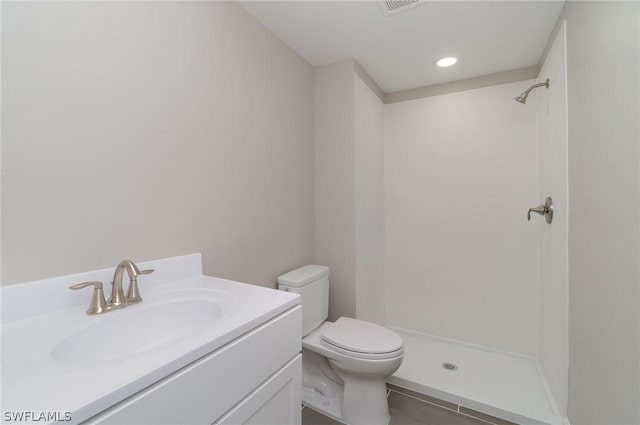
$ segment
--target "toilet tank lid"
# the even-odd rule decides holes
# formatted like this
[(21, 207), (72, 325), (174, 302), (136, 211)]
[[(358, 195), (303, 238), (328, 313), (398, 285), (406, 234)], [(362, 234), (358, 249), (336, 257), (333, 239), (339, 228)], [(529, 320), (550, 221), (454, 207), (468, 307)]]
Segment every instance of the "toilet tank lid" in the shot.
[(304, 286), (325, 276), (329, 275), (329, 267), (320, 265), (307, 265), (289, 272), (278, 277), (278, 284), (296, 287)]

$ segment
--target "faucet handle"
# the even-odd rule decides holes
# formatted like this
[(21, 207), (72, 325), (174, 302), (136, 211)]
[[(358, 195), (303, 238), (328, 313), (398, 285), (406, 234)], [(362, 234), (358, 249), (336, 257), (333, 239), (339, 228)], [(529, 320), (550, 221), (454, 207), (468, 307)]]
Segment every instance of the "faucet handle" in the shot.
[(103, 286), (102, 282), (96, 281), (89, 281), (76, 284), (69, 287), (69, 289), (78, 290), (93, 285), (94, 289), (89, 307), (86, 314), (90, 315), (95, 315), (103, 313), (107, 311), (108, 309), (104, 295), (103, 290)]
[(68, 289), (77, 290), (93, 285), (95, 289), (102, 289), (103, 283), (99, 281), (89, 281), (85, 282), (79, 283), (68, 287), (70, 288)]
[(128, 292), (126, 298), (127, 303), (131, 304), (133, 303), (137, 303), (142, 301), (142, 297), (140, 296), (137, 281), (137, 275), (145, 275), (150, 274), (155, 270), (153, 269), (149, 269), (145, 270), (140, 270), (136, 276), (130, 277), (130, 282)]

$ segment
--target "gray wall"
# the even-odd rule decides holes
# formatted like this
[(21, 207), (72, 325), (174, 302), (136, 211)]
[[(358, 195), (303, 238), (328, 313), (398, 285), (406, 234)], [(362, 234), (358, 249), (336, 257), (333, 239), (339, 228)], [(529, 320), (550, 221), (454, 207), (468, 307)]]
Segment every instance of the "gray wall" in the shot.
[(316, 169), (315, 173), (316, 201), (316, 263), (329, 266), (331, 270), (330, 283), (329, 320), (335, 320), (341, 316), (355, 317), (356, 309), (356, 239), (354, 193), (355, 177), (354, 170), (355, 152), (354, 139), (355, 135), (354, 112), (354, 61), (350, 60), (315, 68), (315, 139)]
[(567, 2), (559, 19), (567, 19), (569, 158), (569, 345), (570, 355), (569, 390), (569, 418), (572, 425), (593, 424), (640, 424), (639, 352), (640, 346), (638, 327), (640, 322), (639, 303), (639, 216), (640, 64), (640, 2)]
[(354, 192), (356, 251), (356, 318), (383, 325), (385, 324), (385, 199), (384, 188), (385, 184), (384, 163), (384, 104), (360, 74), (354, 74), (354, 122), (355, 126), (354, 139)]
[(382, 92), (365, 70), (353, 59), (315, 68), (315, 76), (316, 230), (316, 262), (331, 267), (330, 284), (329, 320), (335, 320), (341, 316), (355, 317), (384, 324), (384, 201), (383, 114)]
[(7, 284), (113, 266), (124, 257), (139, 261), (202, 251), (205, 273), (272, 287), (278, 274), (314, 261), (314, 72), (312, 67), (236, 4), (224, 2), (102, 2), (2, 3), (2, 284)]

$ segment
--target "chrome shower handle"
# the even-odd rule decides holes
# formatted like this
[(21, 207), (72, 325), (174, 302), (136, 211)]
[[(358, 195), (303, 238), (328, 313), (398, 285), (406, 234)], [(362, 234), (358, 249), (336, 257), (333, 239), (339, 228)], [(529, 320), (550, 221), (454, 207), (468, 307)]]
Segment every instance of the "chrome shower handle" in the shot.
[(534, 212), (540, 215), (544, 215), (547, 223), (551, 223), (553, 219), (553, 203), (551, 197), (546, 197), (545, 204), (529, 209), (527, 215), (527, 220), (530, 221), (531, 219), (531, 212)]

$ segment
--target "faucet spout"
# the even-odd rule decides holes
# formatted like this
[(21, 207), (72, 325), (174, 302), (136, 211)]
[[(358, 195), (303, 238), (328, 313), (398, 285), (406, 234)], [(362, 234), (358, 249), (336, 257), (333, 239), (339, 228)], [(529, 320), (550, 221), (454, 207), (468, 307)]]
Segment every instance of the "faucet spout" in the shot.
[(135, 280), (140, 273), (141, 273), (137, 266), (130, 260), (123, 260), (117, 265), (112, 283), (112, 290), (111, 297), (109, 301), (109, 304), (114, 307), (124, 306), (127, 302), (124, 292), (122, 283), (124, 270), (126, 270), (129, 276), (130, 280)]

